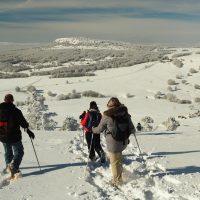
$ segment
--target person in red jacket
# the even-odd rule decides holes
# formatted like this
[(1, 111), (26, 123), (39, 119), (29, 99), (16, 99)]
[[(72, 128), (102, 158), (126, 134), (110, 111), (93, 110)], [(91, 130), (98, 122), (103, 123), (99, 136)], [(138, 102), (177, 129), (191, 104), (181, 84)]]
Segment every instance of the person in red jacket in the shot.
[(93, 134), (92, 129), (92, 127), (95, 127), (99, 124), (102, 117), (101, 113), (100, 113), (97, 105), (95, 101), (91, 101), (93, 102), (90, 102), (90, 107), (88, 111), (86, 112), (84, 116), (82, 116), (81, 124), (83, 127), (85, 131), (85, 136), (89, 152), (89, 156), (90, 160), (95, 161), (96, 159), (95, 151), (97, 153), (100, 158), (101, 162), (104, 163), (105, 161), (105, 154), (102, 147), (100, 143), (100, 135), (98, 134)]

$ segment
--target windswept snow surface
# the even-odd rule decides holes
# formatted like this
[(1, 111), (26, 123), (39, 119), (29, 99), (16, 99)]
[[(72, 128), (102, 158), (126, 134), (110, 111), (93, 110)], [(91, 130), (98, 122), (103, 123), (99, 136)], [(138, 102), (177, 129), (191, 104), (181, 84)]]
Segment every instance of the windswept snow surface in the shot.
[[(46, 98), (45, 103), (48, 107), (49, 112), (58, 113), (53, 119), (58, 122), (58, 126), (54, 131), (34, 130), (36, 137), (33, 142), (40, 162), (41, 170), (39, 170), (31, 142), (26, 133), (22, 129), (25, 154), (21, 166), (23, 177), (11, 182), (4, 181), (7, 175), (0, 175), (0, 200), (114, 200), (200, 200), (200, 119), (197, 115), (190, 115), (200, 110), (200, 104), (194, 101), (194, 97), (200, 97), (200, 91), (194, 88), (195, 83), (200, 85), (200, 57), (197, 49), (187, 49), (193, 53), (187, 56), (178, 57), (184, 64), (182, 68), (178, 68), (170, 61), (141, 64), (130, 67), (97, 71), (95, 77), (87, 77), (51, 79), (47, 76), (39, 77), (31, 77), (24, 79), (1, 79), (0, 94), (2, 101), (6, 93), (13, 93), (16, 101), (25, 101), (29, 93), (15, 92), (15, 87), (25, 88), (29, 85), (34, 85), (41, 94)], [(59, 131), (66, 116), (73, 116), (77, 121), (83, 110), (87, 110), (90, 101), (95, 100), (102, 112), (106, 109), (106, 103), (111, 96), (116, 96), (127, 106), (135, 126), (146, 116), (150, 116), (154, 121), (151, 125), (154, 130), (137, 132), (136, 135), (146, 163), (141, 162), (135, 136), (131, 135), (129, 147), (123, 152), (124, 156), (124, 184), (117, 189), (109, 185), (111, 178), (111, 171), (108, 160), (103, 166), (97, 161), (88, 163), (88, 153), (82, 130), (72, 131)], [(57, 94), (67, 94), (73, 90), (80, 92), (87, 90), (93, 90), (108, 97), (102, 98), (89, 98), (84, 97), (60, 101), (55, 97), (48, 96), (47, 92), (50, 91)], [(159, 91), (165, 94), (170, 93), (167, 89), (167, 79), (176, 79), (178, 89), (172, 92), (177, 98), (191, 100), (191, 104), (182, 104), (163, 99), (156, 99), (154, 95)], [(181, 124), (175, 131), (168, 131), (162, 123), (170, 117), (174, 117)], [(3, 145), (0, 145), (0, 170), (4, 169), (4, 154)], [(175, 76), (181, 74), (188, 84), (183, 83)], [(195, 68), (198, 72), (188, 76), (189, 68)], [(27, 115), (27, 105), (18, 107)], [(102, 145), (106, 152), (104, 137), (102, 133)], [(178, 49), (174, 54), (182, 50)]]

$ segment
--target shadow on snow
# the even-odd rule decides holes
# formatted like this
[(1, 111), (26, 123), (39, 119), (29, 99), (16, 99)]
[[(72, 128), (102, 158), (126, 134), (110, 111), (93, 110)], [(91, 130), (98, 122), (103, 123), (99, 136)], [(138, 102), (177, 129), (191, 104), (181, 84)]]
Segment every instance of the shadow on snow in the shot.
[(27, 173), (23, 173), (23, 177), (29, 176), (32, 175), (38, 175), (46, 173), (57, 170), (63, 169), (69, 167), (75, 167), (86, 166), (86, 163), (82, 162), (83, 163), (71, 163), (59, 164), (49, 165), (45, 165), (41, 166), (41, 171), (40, 171), (38, 166), (26, 167), (22, 167), (19, 169), (37, 169), (37, 171)]
[(166, 136), (167, 135), (178, 135), (182, 133), (179, 132), (140, 132), (142, 133), (137, 135), (153, 135), (157, 136), (162, 135)]
[(176, 175), (187, 174), (200, 173), (200, 167), (196, 166), (188, 166), (184, 167), (176, 168), (167, 169), (166, 172), (157, 174), (156, 176), (159, 176), (160, 178), (166, 175)]
[(173, 175), (188, 174), (195, 173), (199, 173), (200, 171), (200, 167), (196, 166), (185, 166), (187, 167), (177, 168), (167, 169), (167, 174)]
[(174, 152), (159, 152), (153, 153), (150, 155), (157, 156), (164, 156), (169, 155), (182, 154), (195, 153), (199, 153), (200, 151), (200, 150), (194, 150), (190, 151), (186, 151)]

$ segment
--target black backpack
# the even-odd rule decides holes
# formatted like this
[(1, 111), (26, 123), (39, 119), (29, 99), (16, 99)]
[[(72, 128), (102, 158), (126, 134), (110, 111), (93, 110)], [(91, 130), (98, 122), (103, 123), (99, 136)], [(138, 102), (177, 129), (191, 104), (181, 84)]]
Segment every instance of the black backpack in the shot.
[(10, 115), (7, 109), (0, 109), (0, 137), (3, 137), (7, 135), (8, 133), (8, 127)]
[(125, 140), (128, 139), (131, 133), (129, 130), (129, 115), (121, 115), (117, 116), (114, 116), (112, 117), (114, 125), (113, 129), (111, 133), (112, 137), (117, 141), (123, 142), (123, 144), (125, 144)]
[(89, 114), (86, 126), (87, 129), (91, 129), (93, 127), (97, 127), (99, 124), (101, 120), (101, 113), (94, 111), (89, 111)]

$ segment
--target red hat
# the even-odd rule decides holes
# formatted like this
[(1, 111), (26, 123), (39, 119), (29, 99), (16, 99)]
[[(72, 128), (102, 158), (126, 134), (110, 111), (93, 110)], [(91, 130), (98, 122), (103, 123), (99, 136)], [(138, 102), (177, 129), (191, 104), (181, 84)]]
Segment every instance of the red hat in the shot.
[(6, 103), (13, 103), (14, 99), (12, 94), (6, 94), (4, 100)]

